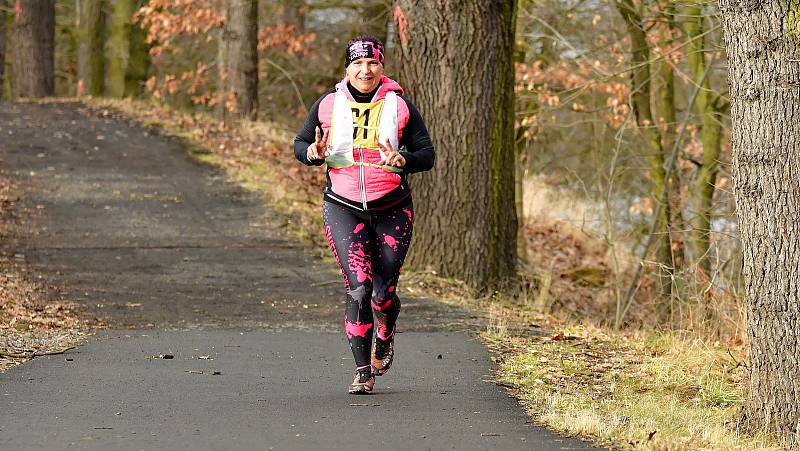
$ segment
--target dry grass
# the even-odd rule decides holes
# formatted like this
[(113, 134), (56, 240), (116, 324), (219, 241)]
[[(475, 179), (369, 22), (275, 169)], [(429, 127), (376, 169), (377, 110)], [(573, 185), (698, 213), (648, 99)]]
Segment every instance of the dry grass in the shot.
[(533, 219), (537, 222), (562, 225), (567, 233), (576, 235), (580, 238), (586, 235), (600, 236), (603, 232), (603, 223), (599, 220), (600, 214), (596, 206), (590, 204), (567, 189), (554, 187), (542, 176), (532, 175), (525, 180), (523, 194), (523, 209), (525, 218)]
[(568, 320), (536, 311), (529, 299), (536, 299), (535, 288), (528, 298), (499, 295), (482, 298), (464, 296), (464, 287), (430, 273), (412, 273), (404, 276), (404, 285), (423, 295), (435, 295), (437, 300), (461, 306), (480, 313), (485, 319), (485, 331), (481, 336), (491, 350), (496, 364), (495, 381), (511, 390), (523, 407), (535, 421), (562, 433), (580, 436), (595, 443), (622, 449), (670, 449), (683, 450), (706, 449), (742, 450), (781, 449), (781, 444), (767, 434), (743, 434), (736, 429), (737, 414), (744, 400), (747, 374), (745, 344), (740, 340), (720, 341), (706, 338), (698, 331), (655, 331), (651, 329), (639, 329), (616, 332), (584, 320), (582, 326)]
[(667, 334), (636, 336), (609, 335), (600, 330), (579, 327), (564, 330), (550, 337), (516, 338), (491, 332), (484, 333), (484, 339), (498, 354), (497, 382), (511, 388), (529, 413), (542, 424), (559, 431), (582, 436), (603, 444), (624, 449), (737, 449), (781, 449), (780, 444), (768, 436), (740, 434), (735, 427), (737, 413), (744, 398), (743, 384), (745, 375), (743, 349), (710, 345), (700, 340)]
[[(527, 181), (525, 204), (527, 220), (525, 234), (539, 284), (539, 293), (527, 293), (529, 304), (554, 317), (555, 331), (548, 337), (521, 336), (492, 325), (483, 336), (498, 353), (498, 382), (514, 388), (521, 402), (534, 418), (553, 429), (582, 436), (616, 447), (638, 449), (779, 449), (781, 445), (766, 434), (752, 436), (736, 431), (736, 418), (745, 396), (746, 369), (745, 365), (746, 318), (744, 300), (733, 292), (720, 289), (701, 272), (685, 269), (675, 275), (675, 297), (666, 309), (657, 298), (652, 278), (645, 273), (624, 333), (611, 330), (615, 308), (614, 278), (621, 277), (620, 286), (627, 287), (626, 277), (636, 260), (618, 251), (619, 275), (614, 273), (610, 247), (604, 238), (601, 223), (592, 220), (598, 213), (570, 191), (550, 188), (540, 177)], [(617, 249), (630, 248), (630, 244), (617, 245)]]
[[(537, 280), (538, 292), (525, 294), (536, 309), (568, 322), (590, 323), (596, 327), (613, 327), (617, 305), (618, 287), (623, 294), (628, 287), (633, 269), (640, 262), (629, 253), (634, 244), (616, 236), (615, 250), (609, 243), (598, 217), (598, 207), (591, 205), (570, 190), (550, 187), (542, 177), (533, 177), (526, 181), (524, 202), (525, 214), (524, 232), (532, 276)], [(637, 289), (633, 304), (626, 317), (626, 329), (666, 329), (692, 332), (695, 337), (742, 343), (746, 338), (746, 311), (743, 298), (734, 291), (722, 288), (718, 279), (714, 284), (707, 274), (690, 267), (680, 268), (674, 272), (673, 298), (667, 306), (659, 299), (654, 278), (655, 263), (646, 261), (644, 274)], [(727, 286), (736, 286), (727, 281)]]

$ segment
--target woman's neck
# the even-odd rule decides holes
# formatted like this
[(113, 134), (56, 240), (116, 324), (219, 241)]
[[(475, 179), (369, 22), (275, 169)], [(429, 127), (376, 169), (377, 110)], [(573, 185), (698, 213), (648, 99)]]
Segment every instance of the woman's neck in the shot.
[(348, 82), (347, 87), (351, 95), (356, 102), (361, 103), (369, 103), (372, 99), (380, 87), (380, 83), (375, 89), (368, 93), (363, 93), (354, 87)]

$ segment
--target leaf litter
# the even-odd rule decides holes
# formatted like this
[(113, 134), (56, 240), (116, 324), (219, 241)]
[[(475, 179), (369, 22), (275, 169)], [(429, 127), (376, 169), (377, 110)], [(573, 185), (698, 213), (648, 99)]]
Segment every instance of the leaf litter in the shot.
[[(84, 318), (78, 304), (64, 300), (52, 298), (48, 293), (58, 292), (57, 287), (50, 286), (39, 277), (35, 277), (26, 265), (24, 253), (14, 252), (10, 257), (4, 253), (0, 254), (0, 372), (39, 356), (65, 353), (86, 340), (92, 327), (104, 327), (104, 323), (96, 318)], [(25, 227), (25, 220), (32, 212), (19, 210), (17, 206), (21, 190), (17, 184), (0, 175), (0, 242), (8, 243), (13, 230)]]

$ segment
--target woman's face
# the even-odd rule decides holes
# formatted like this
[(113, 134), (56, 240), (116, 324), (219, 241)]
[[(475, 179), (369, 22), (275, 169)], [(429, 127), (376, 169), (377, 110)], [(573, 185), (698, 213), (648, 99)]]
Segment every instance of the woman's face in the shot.
[(346, 69), (347, 78), (352, 86), (362, 93), (368, 93), (375, 89), (378, 85), (384, 72), (383, 66), (376, 58), (361, 58), (352, 62)]

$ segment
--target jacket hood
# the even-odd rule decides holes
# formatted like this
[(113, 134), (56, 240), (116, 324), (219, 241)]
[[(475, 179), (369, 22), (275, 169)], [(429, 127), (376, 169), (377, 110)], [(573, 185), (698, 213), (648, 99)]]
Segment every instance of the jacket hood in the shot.
[[(396, 81), (384, 75), (381, 78), (380, 86), (375, 96), (374, 101), (376, 101), (385, 98), (386, 94), (391, 91), (395, 91), (399, 95), (403, 94), (404, 92), (403, 88)], [(344, 92), (344, 93), (351, 101), (353, 99), (347, 87), (348, 79), (346, 77), (336, 85), (336, 89)]]

